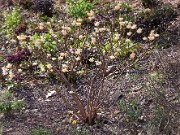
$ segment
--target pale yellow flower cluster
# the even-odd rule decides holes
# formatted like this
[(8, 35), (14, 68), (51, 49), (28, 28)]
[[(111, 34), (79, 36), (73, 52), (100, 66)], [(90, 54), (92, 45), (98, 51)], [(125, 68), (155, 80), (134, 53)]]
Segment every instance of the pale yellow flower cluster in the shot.
[(88, 18), (91, 22), (95, 17), (94, 16), (94, 11), (91, 10), (91, 11), (87, 13)]
[(63, 36), (66, 36), (70, 31), (71, 33), (71, 27), (63, 26), (61, 32)]
[(8, 76), (8, 80), (11, 81), (15, 76), (15, 75), (12, 70), (13, 65), (10, 63), (9, 62), (6, 66), (2, 67), (2, 75), (4, 76)]

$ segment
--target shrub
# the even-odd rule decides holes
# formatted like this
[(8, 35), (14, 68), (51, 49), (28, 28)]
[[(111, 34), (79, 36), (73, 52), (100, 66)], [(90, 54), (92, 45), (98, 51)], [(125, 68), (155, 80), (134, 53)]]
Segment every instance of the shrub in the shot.
[[(128, 63), (134, 63), (134, 61), (138, 55), (137, 55), (142, 48), (140, 43), (132, 40), (133, 35), (142, 35), (143, 37), (144, 30), (139, 27), (134, 23), (126, 20), (117, 14), (116, 22), (110, 20), (108, 24), (96, 20), (95, 14), (92, 10), (87, 13), (86, 12), (87, 18), (81, 19), (79, 15), (73, 21), (65, 19), (59, 22), (55, 22), (39, 23), (38, 28), (42, 30), (41, 33), (29, 35), (28, 40), (24, 34), (17, 37), (18, 42), (26, 41), (26, 43), (21, 45), (22, 49), (18, 50), (17, 53), (10, 55), (6, 60), (7, 63), (2, 67), (2, 73), (7, 81), (14, 81), (17, 83), (24, 83), (27, 84), (34, 78), (42, 75), (48, 78), (50, 75), (64, 83), (67, 89), (61, 91), (60, 93), (61, 97), (66, 105), (70, 109), (84, 122), (90, 124), (94, 123), (98, 112), (104, 101), (108, 96), (113, 86), (108, 86), (107, 80), (109, 74), (118, 68), (121, 73), (128, 67)], [(81, 79), (86, 87), (83, 91), (86, 98), (83, 98), (74, 85), (72, 79), (79, 77)], [(159, 35), (155, 31), (151, 31), (143, 40), (150, 46)], [(90, 28), (82, 25), (85, 19), (91, 26)], [(68, 102), (71, 98), (77, 107), (75, 107)], [(149, 48), (147, 48), (142, 51), (146, 53)], [(117, 12), (112, 9), (108, 12)], [(46, 28), (47, 32), (43, 32), (44, 28)], [(84, 1), (79, 1), (83, 3), (89, 3)], [(18, 82), (15, 81), (21, 80)]]

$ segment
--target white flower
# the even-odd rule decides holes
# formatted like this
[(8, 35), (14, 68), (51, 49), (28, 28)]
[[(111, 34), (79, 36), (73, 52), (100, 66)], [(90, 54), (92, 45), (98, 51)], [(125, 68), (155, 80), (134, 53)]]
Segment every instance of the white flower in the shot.
[(151, 11), (151, 9), (147, 8), (143, 11), (146, 13), (150, 13)]
[[(69, 91), (69, 94), (73, 94), (74, 92), (73, 91)], [(73, 112), (72, 113), (73, 115)]]
[(91, 10), (91, 11), (87, 13), (87, 16), (90, 17), (94, 16), (94, 11)]
[(130, 59), (133, 60), (135, 57), (136, 56), (135, 53), (131, 53), (130, 55)]
[(78, 17), (77, 22), (82, 22), (84, 20), (80, 18), (79, 19)]
[(67, 68), (63, 68), (62, 71), (63, 73), (67, 73), (68, 71), (68, 69)]
[(94, 25), (94, 26), (98, 27), (100, 23), (99, 22), (95, 22)]
[(76, 25), (77, 26), (81, 26), (81, 22), (77, 22)]
[(57, 59), (54, 57), (52, 57), (53, 62), (55, 60)]
[(106, 28), (99, 28), (99, 32), (102, 32), (106, 30)]
[(132, 25), (131, 29), (133, 30), (137, 28), (137, 25), (135, 24), (133, 25)]
[(83, 35), (80, 35), (79, 38), (81, 41), (83, 39)]
[(41, 46), (42, 44), (42, 40), (41, 39), (37, 39), (35, 42), (35, 46)]
[(132, 35), (132, 32), (128, 32), (127, 35), (130, 36)]
[(66, 64), (62, 64), (62, 68), (66, 68), (67, 70), (68, 66)]
[(82, 49), (77, 49), (75, 53), (75, 54), (80, 55), (82, 51)]
[(117, 4), (114, 8), (114, 10), (118, 11), (119, 9), (120, 11), (120, 4)]
[(116, 59), (115, 58), (115, 56), (111, 55), (110, 58), (112, 60)]
[(89, 59), (90, 62), (94, 62), (94, 58), (93, 57)]
[(19, 35), (21, 36), (17, 36), (17, 38), (19, 41), (23, 41), (26, 40), (27, 36), (23, 35)]
[(64, 31), (65, 29), (68, 33), (69, 32), (71, 31), (71, 27), (64, 27)]
[(63, 36), (67, 35), (67, 31), (66, 30), (63, 30), (61, 31), (62, 35), (65, 35)]
[(130, 39), (126, 39), (125, 42), (131, 42), (131, 40)]
[(103, 63), (100, 61), (95, 61), (97, 66), (101, 65)]
[(70, 24), (73, 26), (77, 25), (76, 24), (76, 21), (74, 21)]
[(147, 39), (147, 37), (143, 37), (143, 40), (146, 41)]
[(118, 23), (122, 26), (126, 25), (125, 24), (125, 22), (121, 21)]
[(149, 36), (148, 39), (152, 41), (153, 40), (156, 38), (153, 36)]
[(126, 27), (127, 29), (131, 29), (131, 25), (129, 23)]
[(61, 56), (60, 57), (59, 55), (58, 60), (63, 60), (65, 58)]
[(51, 22), (47, 22), (47, 25), (51, 25)]
[(18, 72), (21, 73), (22, 71), (22, 69), (18, 69)]
[(140, 27), (137, 31), (138, 34), (141, 34), (142, 33), (142, 29)]
[(115, 38), (113, 39), (118, 40), (119, 40), (120, 34), (115, 34)]
[(119, 21), (123, 21), (123, 18), (121, 17), (120, 16)]
[(75, 58), (77, 60), (75, 61), (80, 61), (81, 59), (79, 56)]
[(95, 17), (93, 15), (92, 17), (88, 17), (88, 18), (91, 22)]
[(12, 80), (15, 76), (13, 72), (12, 71), (11, 69), (9, 72), (9, 80)]
[(50, 55), (48, 52), (47, 57), (51, 57), (51, 53)]
[(158, 37), (159, 37), (159, 34), (156, 34), (153, 36)]
[(48, 70), (51, 70), (52, 69), (52, 65), (51, 64), (47, 64), (46, 66)]
[(6, 68), (11, 69), (12, 68), (12, 64), (10, 63), (8, 63), (6, 67)]
[(96, 43), (96, 38), (92, 37), (91, 39), (91, 43), (94, 44)]
[(64, 53), (60, 53), (60, 56), (63, 57), (67, 54)]
[(33, 66), (37, 66), (39, 64), (37, 62), (33, 62), (32, 64)]
[(2, 73), (4, 76), (8, 74), (8, 69), (6, 67), (2, 67)]

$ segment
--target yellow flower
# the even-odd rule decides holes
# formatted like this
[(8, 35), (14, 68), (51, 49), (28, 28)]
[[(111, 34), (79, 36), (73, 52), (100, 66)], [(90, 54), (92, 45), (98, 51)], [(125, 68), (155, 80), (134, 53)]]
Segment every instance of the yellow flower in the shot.
[(77, 120), (73, 120), (72, 123), (72, 125), (76, 125), (77, 124)]

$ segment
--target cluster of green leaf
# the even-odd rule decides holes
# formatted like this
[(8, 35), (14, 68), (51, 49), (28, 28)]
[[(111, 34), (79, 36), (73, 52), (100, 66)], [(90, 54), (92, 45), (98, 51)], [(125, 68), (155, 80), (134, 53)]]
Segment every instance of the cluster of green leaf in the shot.
[(5, 28), (3, 32), (6, 34), (12, 35), (10, 34), (13, 33), (14, 33), (15, 28), (19, 25), (21, 20), (20, 21), (20, 16), (19, 9), (15, 8), (14, 8), (10, 14), (11, 15), (7, 15), (5, 18)]
[(137, 102), (134, 100), (128, 101), (128, 102), (124, 100), (120, 100), (119, 105), (120, 110), (124, 113), (127, 121), (136, 121), (141, 117), (142, 111), (138, 106)]
[(17, 112), (21, 110), (22, 110), (23, 106), (24, 108), (24, 103), (25, 102), (14, 99), (13, 94), (8, 91), (4, 91), (6, 92), (2, 92), (0, 96), (0, 113), (2, 113), (6, 116), (13, 113), (13, 112)]
[(31, 135), (51, 135), (51, 132), (49, 130), (45, 129), (38, 129), (33, 131), (32, 131)]
[(78, 1), (73, 2), (75, 1), (69, 1), (69, 6), (68, 13), (76, 18), (85, 18), (87, 14), (87, 12), (93, 9), (94, 7), (94, 5), (86, 0), (76, 0)]

